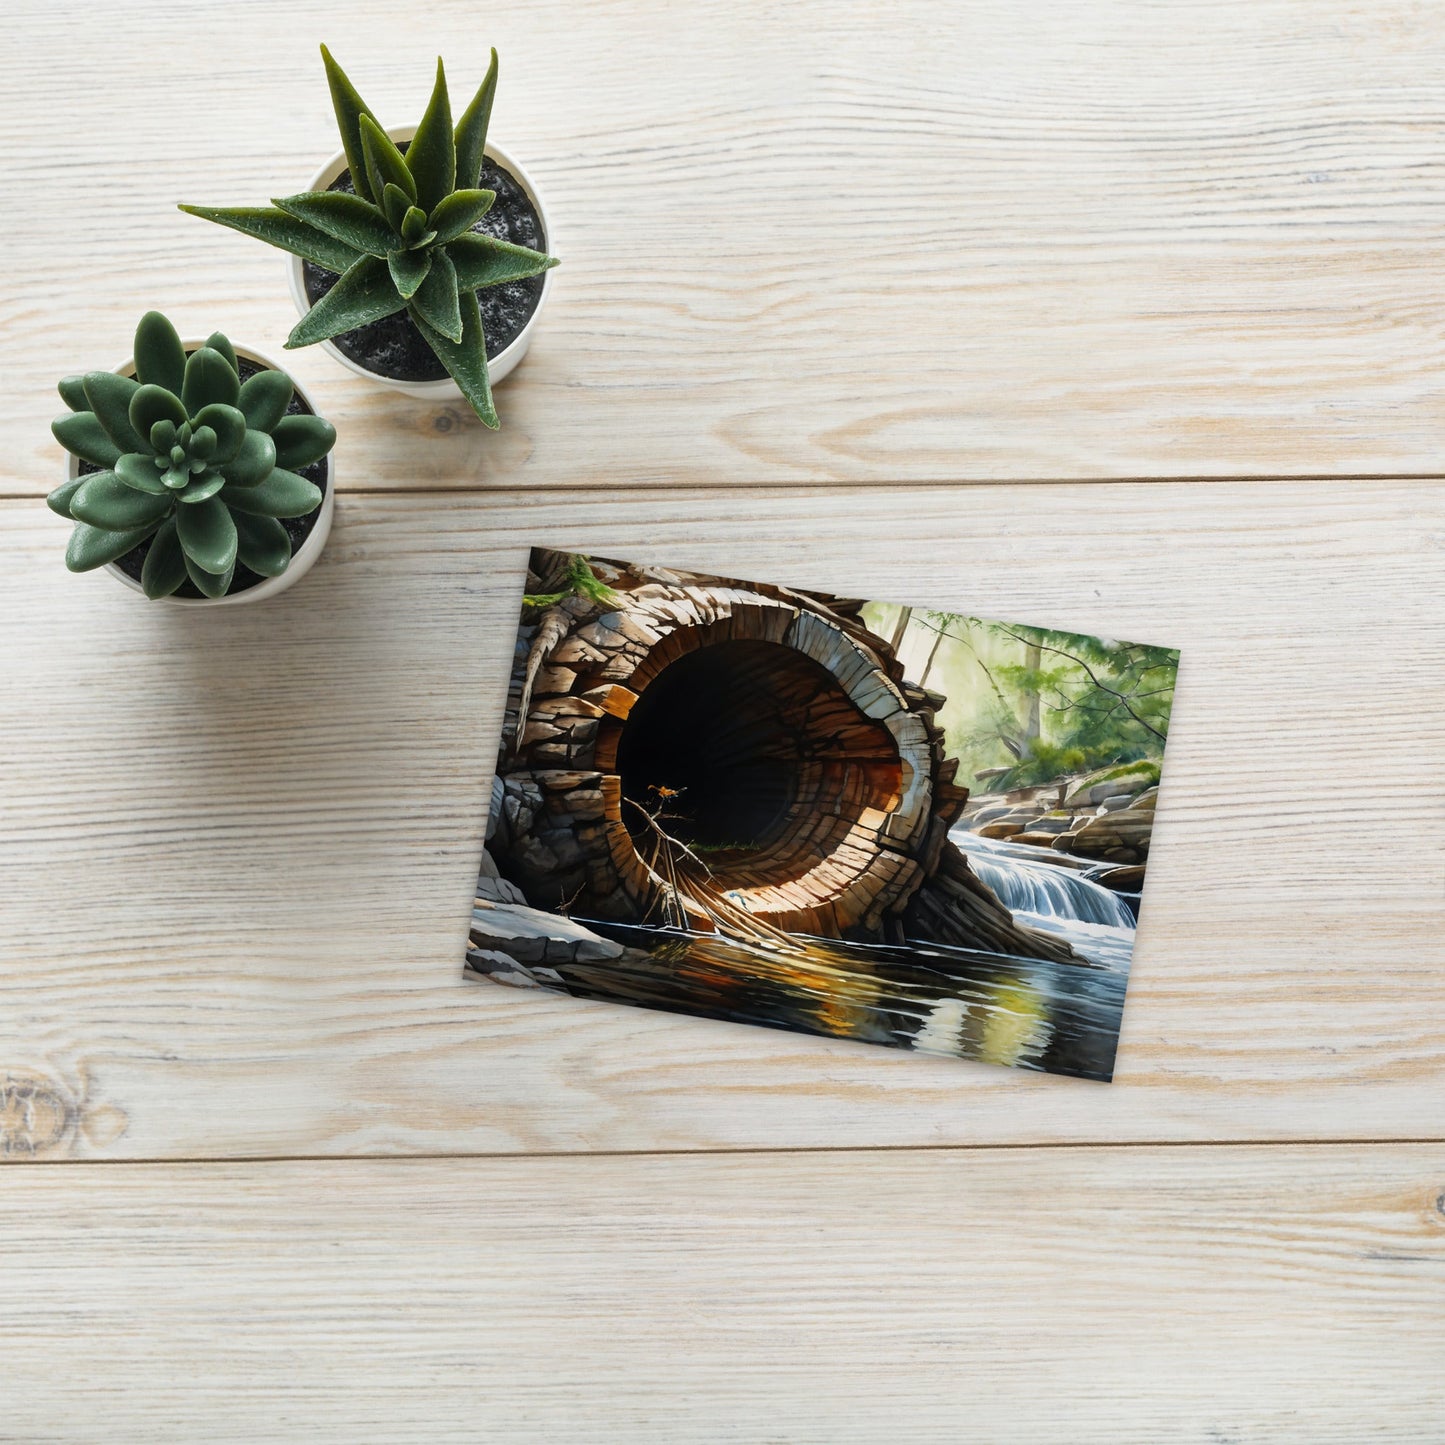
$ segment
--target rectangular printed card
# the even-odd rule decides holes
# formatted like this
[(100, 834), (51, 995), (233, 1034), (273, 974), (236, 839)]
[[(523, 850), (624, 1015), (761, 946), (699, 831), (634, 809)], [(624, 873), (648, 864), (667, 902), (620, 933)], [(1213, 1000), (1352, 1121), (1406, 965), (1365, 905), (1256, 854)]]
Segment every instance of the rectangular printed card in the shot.
[(1112, 1074), (1178, 662), (1176, 650), (539, 549), (532, 551), (467, 958), (470, 969), (512, 985), (1107, 1081)]

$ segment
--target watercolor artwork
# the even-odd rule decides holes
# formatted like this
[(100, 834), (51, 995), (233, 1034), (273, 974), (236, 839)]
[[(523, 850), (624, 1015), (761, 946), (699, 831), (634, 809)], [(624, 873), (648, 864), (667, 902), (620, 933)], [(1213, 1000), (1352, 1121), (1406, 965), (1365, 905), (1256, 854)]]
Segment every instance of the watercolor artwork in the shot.
[(1099, 1080), (1111, 1079), (1149, 854), (1178, 661), (1175, 650), (896, 603), (863, 600), (536, 548), (529, 563), (467, 956), (470, 971), (510, 985)]

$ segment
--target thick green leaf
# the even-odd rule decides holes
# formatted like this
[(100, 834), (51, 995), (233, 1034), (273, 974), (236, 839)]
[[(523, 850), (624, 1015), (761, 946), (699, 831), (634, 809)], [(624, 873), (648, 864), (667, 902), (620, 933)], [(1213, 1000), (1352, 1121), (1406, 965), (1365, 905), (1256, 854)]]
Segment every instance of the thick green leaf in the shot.
[(285, 417), (272, 431), (271, 436), (275, 444), (275, 465), (293, 471), (319, 460), (330, 452), (336, 441), (336, 428), (328, 421), (318, 416), (299, 414)]
[(432, 258), (430, 253), (413, 251), (393, 251), (388, 256), (387, 261), (391, 280), (397, 293), (406, 300), (412, 297), (425, 279), (431, 267)]
[(176, 498), (179, 503), (194, 505), (213, 496), (227, 485), (227, 479), (219, 472), (205, 472), (176, 493)]
[(427, 213), (454, 189), (456, 180), (456, 153), (449, 96), (443, 63), (439, 56), (433, 92), (426, 111), (405, 154), (405, 161), (416, 182), (416, 200)]
[(445, 244), (466, 231), (491, 210), (495, 200), (495, 192), (490, 190), (471, 189), (456, 191), (442, 200), (432, 212), (428, 222), (436, 231), (436, 244)]
[[(239, 450), (221, 469), (226, 483), (239, 487), (250, 487), (264, 481), (276, 465), (278, 448), (272, 436), (260, 431), (248, 431)], [(311, 418), (290, 418), (296, 420)]]
[(181, 394), (181, 399), (189, 415), (196, 419), (205, 408), (215, 404), (221, 404), (234, 409), (239, 393), (239, 378), (222, 355), (208, 347), (201, 347), (188, 357)]
[(356, 192), (366, 199), (376, 200), (380, 193), (371, 189), (367, 175), (359, 125), (360, 116), (370, 114), (369, 108), (323, 43), (321, 50), (341, 139)]
[(46, 499), (47, 506), (58, 515), (67, 518), (72, 518), (69, 505), (75, 493), (88, 478), (91, 474), (68, 481), (49, 493)]
[(378, 209), (371, 203), (358, 196), (343, 192), (305, 192), (275, 200), (274, 204), (289, 214), (338, 240), (355, 252), (384, 257), (395, 241), (392, 228)]
[(258, 516), (285, 518), (307, 515), (321, 503), (322, 493), (314, 484), (289, 471), (277, 467), (266, 481), (254, 487), (228, 490), (224, 499), (234, 512)]
[(223, 574), (234, 565), (237, 545), (236, 528), (226, 503), (216, 496), (178, 509), (176, 514), (179, 538), (187, 557), (210, 574)]
[(178, 539), (176, 521), (172, 519), (165, 522), (155, 534), (142, 567), (141, 586), (147, 597), (154, 599), (168, 596), (175, 592), (187, 576), (184, 554)]
[(431, 348), (457, 383), (467, 401), (485, 425), (496, 430), (500, 423), (492, 400), (487, 365), (485, 339), (475, 292), (465, 291), (460, 298), (463, 332), (461, 343), (453, 342), (412, 311), (412, 316)]
[(291, 560), (291, 545), (289, 535), (280, 521), (270, 517), (239, 514), (234, 516), (238, 534), (238, 560), (251, 570), (264, 577), (278, 576), (285, 572)]
[(145, 434), (138, 432), (132, 423), (129, 414), (129, 404), (140, 386), (133, 379), (102, 371), (87, 373), (84, 379), (85, 392), (91, 408), (105, 431), (123, 452), (142, 451), (148, 450)]
[(344, 272), (357, 258), (359, 253), (344, 243), (277, 208), (263, 207), (217, 208), (181, 205), (182, 211), (230, 228), (337, 272)]
[(70, 571), (80, 573), (103, 566), (124, 555), (142, 542), (156, 530), (155, 522), (128, 532), (113, 532), (77, 522), (68, 543), (65, 562)]
[(383, 191), (382, 208), (388, 223), (399, 238), (401, 234), (406, 215), (412, 207), (412, 201), (405, 191), (393, 183), (388, 183)]
[(65, 449), (82, 459), (107, 468), (112, 467), (121, 455), (121, 451), (107, 434), (95, 414), (91, 410), (65, 414), (52, 423), (52, 433)]
[(558, 263), (556, 259), (537, 251), (468, 231), (447, 244), (447, 252), (456, 266), (459, 287), (464, 291), (471, 291), (537, 275)]
[(172, 503), (167, 495), (156, 495), (130, 487), (112, 472), (100, 472), (86, 478), (70, 501), (71, 514), (77, 521), (110, 531), (128, 531), (157, 523), (170, 512)]
[(416, 201), (416, 184), (401, 152), (382, 128), (367, 114), (360, 118), (362, 145), (373, 195), (381, 196), (387, 183), (396, 184), (406, 193), (411, 201)]
[(58, 391), (63, 401), (72, 412), (89, 410), (89, 403), (84, 390), (84, 378), (78, 375), (64, 378), (58, 383)]
[(269, 433), (285, 414), (294, 390), (293, 382), (287, 374), (278, 370), (269, 370), (255, 374), (242, 384), (237, 404), (249, 428)]
[(429, 226), (426, 212), (419, 206), (411, 206), (403, 217), (401, 237), (408, 249), (418, 249), (429, 244), (436, 236), (436, 231)]
[(202, 408), (194, 417), (196, 429), (209, 428), (216, 433), (216, 441), (208, 459), (215, 465), (224, 464), (236, 455), (249, 433), (243, 413), (235, 406), (222, 403), (213, 403)]
[(446, 252), (439, 249), (432, 253), (432, 264), (429, 272), (412, 299), (413, 310), (430, 325), (454, 342), (460, 342), (462, 338), (462, 325), (459, 290), (455, 268)]
[(130, 399), (128, 412), (130, 423), (137, 434), (146, 439), (145, 445), (127, 449), (144, 452), (158, 449), (152, 435), (158, 423), (165, 422), (178, 429), (188, 419), (186, 409), (177, 392), (155, 384), (146, 384), (137, 387)]
[(285, 344), (288, 349), (309, 345), (343, 333), (402, 310), (406, 302), (397, 293), (385, 262), (369, 256), (357, 261), (325, 296), (318, 301), (293, 329)]
[(186, 572), (198, 589), (207, 597), (214, 599), (224, 596), (228, 591), (234, 576), (234, 564), (219, 574), (213, 574), (198, 565), (189, 555), (185, 555), (184, 562)]
[(134, 359), (137, 380), (142, 384), (158, 386), (179, 394), (182, 386), (186, 357), (180, 338), (171, 322), (159, 312), (151, 311), (143, 316), (137, 327), (134, 342)]
[(230, 340), (225, 334), (218, 332), (213, 332), (204, 345), (219, 352), (228, 362), (233, 370), (239, 372), (239, 363), (234, 347)]
[(478, 187), (485, 150), (485, 142), (497, 83), (498, 69), (497, 51), (492, 49), (489, 68), (478, 91), (457, 125), (455, 133), (455, 183), (460, 190)]
[(162, 479), (162, 474), (153, 457), (147, 453), (136, 452), (127, 454), (119, 458), (115, 464), (115, 474), (123, 484), (141, 493), (165, 497), (169, 492)]

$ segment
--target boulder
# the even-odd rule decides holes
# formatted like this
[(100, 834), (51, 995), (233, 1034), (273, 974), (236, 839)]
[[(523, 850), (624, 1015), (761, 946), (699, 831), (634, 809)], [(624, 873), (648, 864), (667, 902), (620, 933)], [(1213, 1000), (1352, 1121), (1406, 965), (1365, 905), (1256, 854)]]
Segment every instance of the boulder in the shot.
[(500, 952), (516, 962), (525, 964), (556, 963), (611, 960), (623, 953), (623, 946), (602, 937), (567, 917), (512, 903), (494, 903), (479, 899), (474, 907), (470, 933), (471, 942), (480, 950)]
[(977, 829), (979, 836), (997, 839), (1005, 839), (1010, 838), (1024, 831), (1022, 824), (1014, 822), (991, 822)]

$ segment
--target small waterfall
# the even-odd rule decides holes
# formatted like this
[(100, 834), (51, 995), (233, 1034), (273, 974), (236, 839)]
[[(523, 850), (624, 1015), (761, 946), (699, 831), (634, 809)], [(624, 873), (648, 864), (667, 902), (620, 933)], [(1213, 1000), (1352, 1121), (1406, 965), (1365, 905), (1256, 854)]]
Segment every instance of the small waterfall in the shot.
[(1028, 914), (1036, 918), (1066, 920), (1132, 930), (1136, 923), (1127, 905), (1112, 891), (1079, 875), (1076, 871), (1045, 861), (1001, 840), (988, 839), (960, 828), (953, 831), (950, 838), (967, 853), (971, 867), (1012, 912)]

